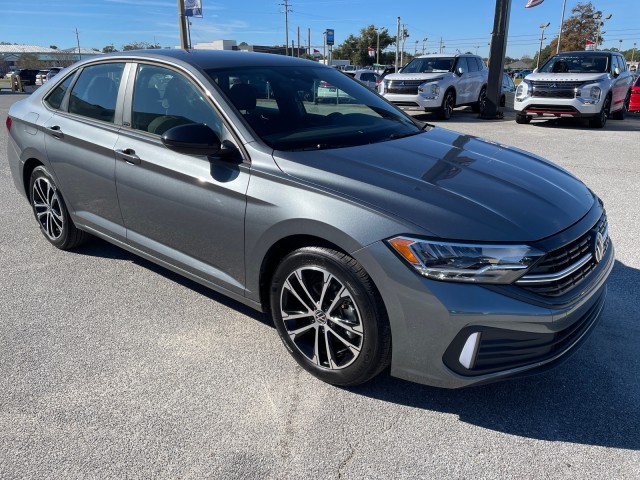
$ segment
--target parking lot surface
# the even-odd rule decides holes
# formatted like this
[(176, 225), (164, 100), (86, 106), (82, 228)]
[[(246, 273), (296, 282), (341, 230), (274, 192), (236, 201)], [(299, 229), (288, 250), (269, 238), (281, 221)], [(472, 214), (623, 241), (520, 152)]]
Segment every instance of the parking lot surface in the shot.
[(556, 162), (586, 182), (605, 201), (617, 258), (602, 319), (585, 345), (562, 366), (541, 375), (463, 390), (441, 390), (394, 379), (385, 372), (368, 385), (344, 390), (322, 383), (301, 370), (283, 347), (269, 318), (98, 239), (74, 252), (59, 252), (39, 233), (27, 202), (15, 190), (6, 160), (7, 133), (4, 124), (9, 106), (23, 95), (0, 93), (0, 328), (0, 478), (154, 478), (287, 479), (296, 478), (345, 479), (489, 478), (548, 479), (638, 479), (640, 470), (640, 312), (637, 305), (640, 282), (640, 149), (640, 115), (629, 115), (626, 121), (610, 121), (603, 130), (590, 129), (581, 122), (552, 120), (517, 126), (510, 112), (504, 120), (483, 121), (466, 109), (457, 109), (449, 122), (437, 122), (435, 115), (420, 115), (421, 120), (525, 149)]

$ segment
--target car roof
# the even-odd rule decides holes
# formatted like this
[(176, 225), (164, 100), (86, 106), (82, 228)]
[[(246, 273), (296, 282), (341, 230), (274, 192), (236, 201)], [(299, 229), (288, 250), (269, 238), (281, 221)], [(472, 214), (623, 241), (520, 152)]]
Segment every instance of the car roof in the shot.
[(255, 67), (310, 66), (329, 68), (319, 63), (304, 59), (273, 54), (237, 51), (168, 49), (153, 49), (149, 50), (135, 50), (112, 53), (86, 60), (81, 64), (120, 59), (128, 61), (145, 60), (170, 61), (185, 66), (189, 65), (204, 70), (212, 68), (218, 69), (251, 66)]
[(578, 51), (573, 51), (561, 52), (555, 55), (556, 56), (585, 56), (600, 55), (604, 54), (607, 55), (611, 55), (613, 52), (597, 50), (589, 51), (580, 50)]

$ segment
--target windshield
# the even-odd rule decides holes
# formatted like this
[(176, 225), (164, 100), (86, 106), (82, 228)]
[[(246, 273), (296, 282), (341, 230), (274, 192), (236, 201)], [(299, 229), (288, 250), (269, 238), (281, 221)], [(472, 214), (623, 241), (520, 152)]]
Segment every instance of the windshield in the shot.
[(442, 73), (452, 71), (454, 62), (454, 58), (450, 57), (430, 57), (428, 58), (415, 58), (402, 69), (402, 73)]
[(392, 106), (361, 84), (335, 69), (311, 65), (298, 67), (240, 67), (229, 69), (210, 69), (205, 71), (241, 114), (256, 134), (267, 144), (277, 150), (310, 150), (347, 147), (381, 142), (421, 133), (421, 128), (408, 116)]
[(540, 68), (539, 72), (550, 73), (605, 73), (609, 71), (609, 56), (595, 54), (593, 55), (559, 56), (552, 58)]

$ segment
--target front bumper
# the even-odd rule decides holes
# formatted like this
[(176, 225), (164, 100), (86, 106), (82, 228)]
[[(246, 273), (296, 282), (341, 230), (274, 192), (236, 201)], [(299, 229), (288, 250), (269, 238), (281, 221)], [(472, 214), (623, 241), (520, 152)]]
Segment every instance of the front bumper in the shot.
[(425, 110), (430, 111), (435, 110), (441, 107), (442, 101), (441, 95), (433, 96), (427, 96), (427, 94), (396, 94), (384, 93), (383, 97), (404, 110)]
[(529, 115), (563, 117), (563, 116), (574, 117), (594, 117), (600, 114), (605, 95), (602, 95), (599, 101), (593, 104), (587, 104), (576, 98), (571, 99), (561, 98), (528, 97), (522, 101), (514, 100), (514, 107), (516, 113)]
[(568, 303), (557, 305), (540, 297), (535, 298), (527, 293), (520, 295), (518, 286), (507, 286), (496, 288), (471, 284), (433, 281), (420, 276), (403, 264), (381, 241), (356, 253), (356, 258), (371, 275), (381, 294), (389, 315), (392, 333), (392, 354), (391, 375), (411, 381), (444, 388), (458, 388), (536, 373), (554, 366), (569, 357), (593, 330), (603, 307), (606, 295), (606, 280), (614, 264), (614, 249), (611, 243), (605, 256)]

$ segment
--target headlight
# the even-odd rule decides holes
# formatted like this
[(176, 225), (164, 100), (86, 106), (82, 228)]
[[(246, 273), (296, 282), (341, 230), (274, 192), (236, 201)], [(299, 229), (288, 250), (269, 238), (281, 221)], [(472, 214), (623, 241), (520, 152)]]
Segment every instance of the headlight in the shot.
[(438, 97), (440, 90), (440, 86), (436, 83), (426, 83), (418, 86), (418, 92), (422, 94), (428, 98), (433, 99)]
[(386, 80), (382, 80), (379, 84), (378, 87), (378, 91), (380, 94), (384, 94), (386, 91), (387, 86), (387, 82)]
[(386, 241), (394, 251), (412, 267), (421, 274), (434, 280), (499, 284), (507, 284), (512, 283), (524, 274), (545, 253), (526, 245), (492, 245), (440, 242), (404, 237), (396, 237)]
[(602, 92), (601, 86), (598, 84), (588, 84), (580, 87), (576, 92), (576, 96), (582, 103), (587, 104), (597, 104), (600, 100)]
[(530, 82), (526, 80), (523, 80), (517, 87), (515, 96), (517, 101), (522, 101), (529, 97), (531, 93), (532, 87)]

